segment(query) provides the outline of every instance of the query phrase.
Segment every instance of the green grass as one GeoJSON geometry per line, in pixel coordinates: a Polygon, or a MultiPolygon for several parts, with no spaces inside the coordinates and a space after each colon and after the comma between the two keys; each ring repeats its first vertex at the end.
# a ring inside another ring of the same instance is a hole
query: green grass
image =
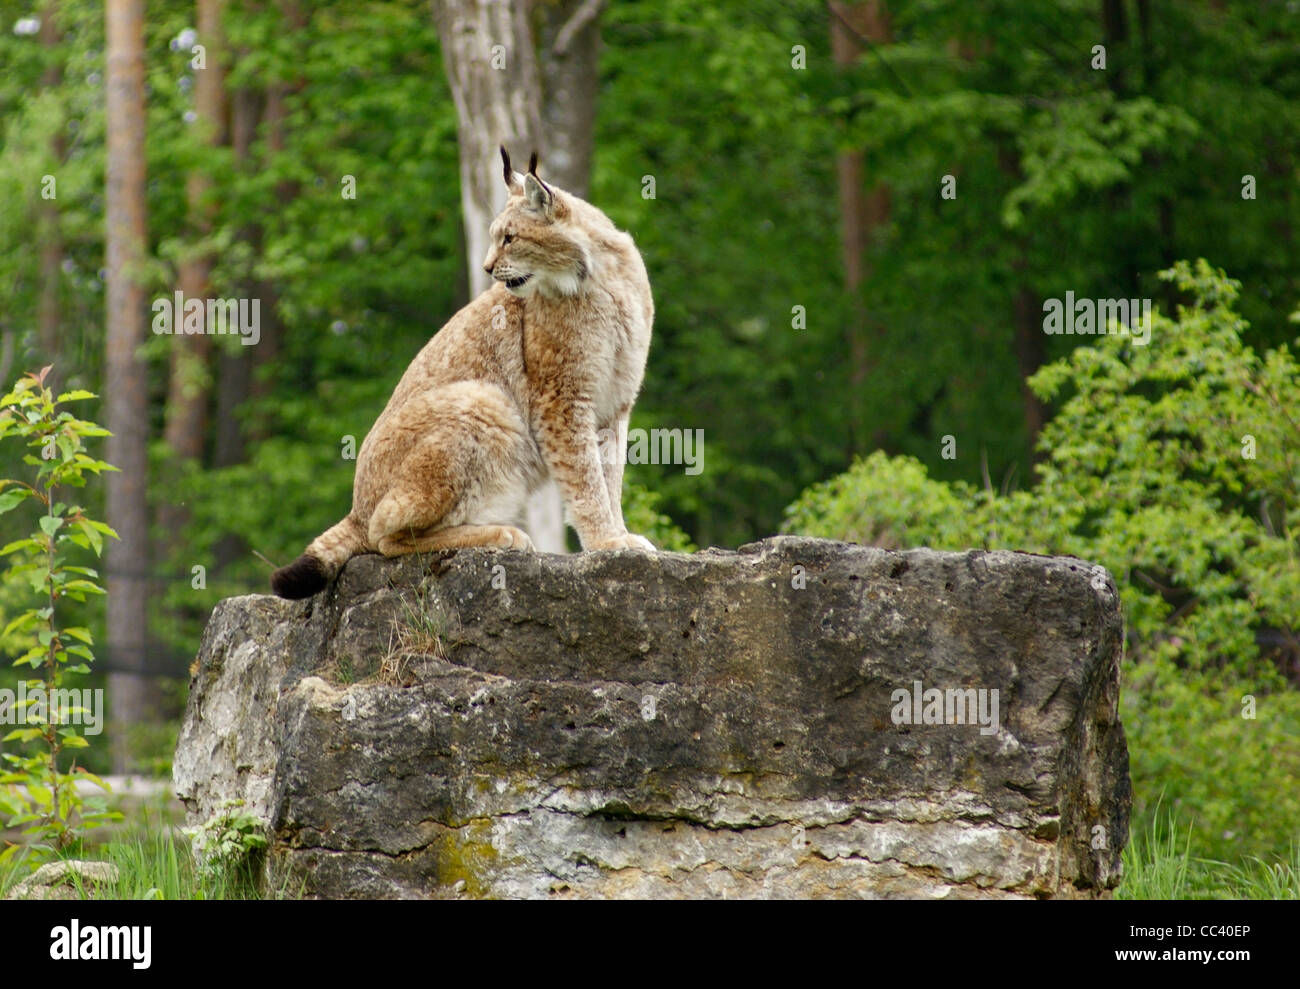
{"type": "MultiPolygon", "coordinates": [[[[1174,812],[1160,813],[1159,809],[1146,824],[1135,827],[1123,855],[1124,878],[1114,897],[1121,900],[1300,899],[1300,848],[1294,848],[1288,861],[1267,862],[1252,858],[1236,864],[1194,857],[1190,854],[1192,826],[1180,824],[1174,812]]],[[[158,814],[146,814],[137,829],[101,846],[83,849],[66,857],[115,863],[121,874],[114,898],[180,900],[261,899],[250,872],[206,874],[196,866],[187,837],[169,827],[158,814]]],[[[30,873],[23,863],[0,868],[0,894],[30,873]]],[[[281,899],[290,896],[288,889],[274,894],[281,899]]],[[[94,891],[77,890],[84,899],[94,891]]]]}
{"type": "Polygon", "coordinates": [[[1123,855],[1124,877],[1115,894],[1116,899],[1137,900],[1300,899],[1300,846],[1293,846],[1289,860],[1272,862],[1251,857],[1237,864],[1191,856],[1192,825],[1180,825],[1175,813],[1160,814],[1159,805],[1145,827],[1135,827],[1123,855]]]}
{"type": "MultiPolygon", "coordinates": [[[[189,838],[171,828],[151,814],[146,814],[137,828],[105,844],[70,851],[64,858],[88,861],[107,861],[119,867],[119,882],[110,895],[116,899],[208,900],[261,899],[249,870],[206,873],[198,867],[193,857],[189,838]]],[[[20,862],[0,873],[0,894],[29,875],[31,870],[25,863],[20,862]]],[[[79,899],[93,898],[95,892],[77,887],[79,899]]]]}

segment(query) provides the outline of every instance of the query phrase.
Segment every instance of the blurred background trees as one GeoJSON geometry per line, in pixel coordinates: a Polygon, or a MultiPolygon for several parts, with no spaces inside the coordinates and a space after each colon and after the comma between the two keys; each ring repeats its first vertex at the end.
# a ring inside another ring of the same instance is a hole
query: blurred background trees
{"type": "MultiPolygon", "coordinates": [[[[136,726],[117,766],[165,767],[174,728],[138,710],[176,714],[202,625],[216,599],[266,589],[267,560],[286,562],[349,505],[355,450],[412,356],[473,291],[491,199],[499,194],[498,141],[522,156],[538,145],[543,175],[588,195],[639,242],[656,292],[656,336],[633,427],[704,429],[704,472],[641,464],[629,467],[629,514],[663,544],[735,546],[789,525],[833,536],[1090,553],[1118,573],[1182,589],[1171,613],[1220,590],[1214,566],[1159,574],[1123,541],[1102,547],[1032,514],[1064,476],[1099,476],[1076,433],[1104,446],[1127,436],[1129,406],[1063,419],[1068,388],[1032,388],[1033,374],[1101,341],[1042,333],[1044,298],[1152,298],[1169,318],[1194,292],[1157,276],[1179,259],[1207,258],[1241,283],[1233,310],[1242,344],[1262,355],[1293,339],[1300,284],[1297,241],[1300,55],[1295,14],[1286,3],[1143,0],[864,0],[542,0],[512,5],[493,0],[149,0],[145,19],[115,35],[104,26],[138,17],[140,0],[0,0],[0,383],[52,361],[61,387],[95,390],[116,439],[104,457],[127,468],[109,492],[109,523],[141,533],[111,550],[109,612],[86,616],[107,632],[106,665],[137,683],[161,676],[124,716],[136,726]],[[147,334],[148,303],[178,289],[196,296],[260,299],[260,341],[147,334]],[[848,471],[842,483],[784,520],[805,488],[848,471]],[[897,514],[922,490],[928,521],[898,529],[897,514]],[[979,514],[1005,497],[1021,511],[1016,525],[979,514]],[[129,47],[139,36],[141,77],[133,82],[129,47]],[[143,105],[143,137],[129,114],[143,105]]],[[[1243,630],[1212,650],[1238,672],[1198,698],[1259,675],[1259,689],[1293,689],[1298,672],[1258,643],[1260,633],[1294,643],[1295,586],[1267,576],[1257,586],[1284,597],[1269,608],[1249,581],[1229,592],[1243,630]]],[[[1214,739],[1210,709],[1166,697],[1133,722],[1153,761],[1168,755],[1184,727],[1214,739]]],[[[1295,454],[1268,496],[1275,551],[1294,562],[1295,454]]],[[[1246,474],[1232,504],[1214,495],[1195,509],[1240,515],[1263,480],[1246,474]]],[[[1170,617],[1129,596],[1131,626],[1147,638],[1170,617]]],[[[1174,535],[1200,523],[1187,504],[1172,507],[1174,535]]],[[[1237,849],[1223,827],[1202,834],[1206,849],[1237,849]]],[[[1226,421],[1196,421],[1195,429],[1222,439],[1226,421]]],[[[1213,354],[1229,345],[1217,335],[1197,344],[1213,354]]],[[[1138,782],[1159,789],[1159,761],[1138,782]]],[[[1075,496],[1111,498],[1106,485],[1075,496]]],[[[1184,411],[1210,416],[1214,401],[1184,411]]]]}

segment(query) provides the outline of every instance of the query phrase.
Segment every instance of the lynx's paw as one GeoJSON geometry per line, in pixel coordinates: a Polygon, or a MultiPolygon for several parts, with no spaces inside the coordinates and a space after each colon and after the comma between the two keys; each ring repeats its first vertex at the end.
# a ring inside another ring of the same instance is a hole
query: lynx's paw
{"type": "Polygon", "coordinates": [[[513,526],[499,526],[500,535],[496,545],[501,548],[534,551],[535,547],[533,542],[527,533],[513,526]]]}
{"type": "Polygon", "coordinates": [[[597,542],[590,548],[594,550],[608,550],[629,549],[652,553],[656,551],[656,547],[645,537],[631,533],[625,533],[619,536],[597,542]]]}

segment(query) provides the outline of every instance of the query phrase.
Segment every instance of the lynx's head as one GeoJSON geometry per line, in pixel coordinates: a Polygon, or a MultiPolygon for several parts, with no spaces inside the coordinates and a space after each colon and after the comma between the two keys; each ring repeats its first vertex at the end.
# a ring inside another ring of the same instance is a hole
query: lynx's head
{"type": "Polygon", "coordinates": [[[526,297],[538,291],[549,297],[576,295],[592,273],[594,248],[585,213],[592,209],[574,196],[545,184],[536,174],[537,154],[532,154],[527,175],[512,170],[509,154],[502,146],[501,153],[509,196],[506,205],[489,228],[490,246],[483,263],[485,271],[517,297],[526,297]]]}

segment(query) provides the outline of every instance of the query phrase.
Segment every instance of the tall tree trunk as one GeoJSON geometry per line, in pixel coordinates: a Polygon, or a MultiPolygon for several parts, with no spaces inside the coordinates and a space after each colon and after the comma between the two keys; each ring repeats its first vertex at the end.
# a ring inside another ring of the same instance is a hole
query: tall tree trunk
{"type": "MultiPolygon", "coordinates": [[[[1041,458],[1036,448],[1036,441],[1047,419],[1047,409],[1026,383],[1043,363],[1045,355],[1041,308],[1036,297],[1029,287],[1022,284],[1016,291],[1014,298],[1014,322],[1015,352],[1021,380],[1022,402],[1028,448],[1027,452],[1031,462],[1041,458]]],[[[1021,276],[1026,266],[1022,255],[1012,266],[1021,276]]]]}
{"type": "Polygon", "coordinates": [[[146,298],[142,267],[146,256],[145,177],[144,0],[106,0],[106,292],[105,421],[112,434],[107,443],[107,460],[120,469],[107,475],[107,520],[120,536],[107,547],[107,647],[114,669],[107,678],[112,706],[112,762],[117,772],[129,769],[127,727],[151,720],[156,716],[156,694],[146,674],[148,571],[147,446],[148,434],[147,378],[145,367],[136,354],[146,338],[146,298]]]}
{"type": "MultiPolygon", "coordinates": [[[[860,149],[840,151],[837,160],[837,181],[839,193],[841,257],[850,309],[845,331],[850,387],[848,418],[850,454],[862,451],[869,441],[880,444],[882,436],[868,437],[863,413],[863,397],[872,368],[870,339],[872,321],[862,298],[862,286],[870,274],[868,254],[873,239],[888,222],[890,213],[889,189],[882,183],[875,183],[870,191],[866,190],[865,155],[860,149]]],[[[865,49],[864,43],[883,44],[892,39],[885,0],[871,0],[852,4],[828,0],[833,60],[840,66],[855,65],[865,49]]]]}
{"type": "MultiPolygon", "coordinates": [[[[539,5],[538,61],[542,95],[542,140],[540,144],[544,174],[562,188],[584,198],[588,197],[594,136],[600,43],[600,15],[604,0],[552,0],[539,5]]],[[[563,500],[555,484],[549,484],[529,499],[526,523],[539,548],[547,552],[566,551],[563,500]]]]}
{"type": "Polygon", "coordinates": [[[471,298],[488,289],[491,280],[481,267],[488,250],[488,227],[505,202],[506,192],[501,176],[497,146],[502,143],[518,157],[537,147],[542,133],[540,107],[540,79],[529,24],[531,4],[512,0],[435,0],[434,9],[445,67],[457,113],[462,208],[471,298]]]}
{"type": "MultiPolygon", "coordinates": [[[[1131,98],[1138,66],[1134,58],[1134,46],[1130,44],[1130,32],[1126,0],[1101,0],[1101,32],[1107,55],[1105,79],[1117,102],[1131,98]]],[[[1140,292],[1140,270],[1139,253],[1142,249],[1138,220],[1133,213],[1132,180],[1123,180],[1106,189],[1106,198],[1115,228],[1114,232],[1124,282],[1109,294],[1118,297],[1137,297],[1140,292]]],[[[1148,162],[1155,164],[1151,156],[1147,155],[1148,162]]],[[[1168,220],[1172,224],[1172,212],[1168,220]]]]}
{"type": "MultiPolygon", "coordinates": [[[[61,355],[61,317],[60,294],[63,252],[57,200],[42,200],[39,209],[38,227],[40,248],[40,294],[38,306],[38,347],[41,359],[55,366],[46,381],[57,395],[59,389],[58,381],[66,379],[59,361],[61,355]]],[[[47,0],[41,15],[40,40],[50,60],[41,78],[42,89],[56,89],[62,81],[61,67],[53,51],[61,39],[56,18],[56,0],[47,0]]],[[[62,164],[67,150],[63,129],[59,128],[52,139],[50,151],[56,167],[51,173],[58,179],[58,166],[62,164]]]]}
{"type": "MultiPolygon", "coordinates": [[[[261,330],[258,344],[252,348],[223,349],[219,360],[217,406],[213,460],[215,466],[222,467],[242,462],[244,454],[244,437],[238,418],[238,409],[250,395],[252,359],[246,352],[275,346],[268,329],[271,306],[265,296],[263,284],[250,278],[240,291],[260,300],[261,330]]],[[[251,159],[252,144],[264,105],[267,118],[271,113],[270,99],[263,101],[261,92],[250,88],[242,88],[232,93],[230,142],[237,173],[249,175],[256,167],[251,159]]],[[[237,236],[242,241],[253,246],[253,257],[260,257],[263,234],[260,224],[252,224],[241,229],[237,236]]]]}
{"type": "MultiPolygon", "coordinates": [[[[1012,300],[1013,345],[1021,381],[1022,406],[1027,445],[1026,454],[1031,463],[1040,457],[1036,447],[1038,436],[1047,419],[1047,409],[1027,384],[1027,380],[1042,364],[1045,357],[1045,344],[1041,308],[1036,294],[1026,282],[1030,249],[1023,238],[1016,238],[1011,268],[1017,284],[1012,300]]],[[[1004,138],[998,145],[999,169],[1016,184],[1024,180],[1017,149],[1009,138],[1004,138]]]]}
{"type": "Polygon", "coordinates": [[[541,153],[546,177],[562,188],[584,198],[588,198],[593,147],[601,38],[599,16],[604,5],[602,0],[548,0],[538,6],[538,60],[543,98],[541,107],[542,129],[541,153]]]}
{"type": "MultiPolygon", "coordinates": [[[[175,335],[171,337],[169,383],[165,417],[164,438],[175,465],[204,458],[211,381],[212,337],[205,333],[196,335],[175,335]]],[[[195,126],[199,140],[207,147],[219,147],[228,141],[221,18],[225,0],[197,0],[196,14],[198,41],[205,49],[204,68],[195,70],[195,126]]],[[[212,235],[214,208],[209,199],[213,183],[203,164],[189,171],[186,185],[189,235],[192,241],[201,241],[212,235]]],[[[185,299],[206,299],[211,293],[213,258],[206,247],[198,251],[192,244],[179,266],[177,284],[185,299]]],[[[182,506],[170,500],[158,507],[161,531],[172,533],[179,531],[189,516],[182,506]]]]}
{"type": "MultiPolygon", "coordinates": [[[[249,390],[253,397],[262,398],[269,394],[273,387],[271,376],[261,370],[278,364],[282,343],[282,331],[278,311],[278,288],[270,281],[260,283],[259,290],[262,301],[263,327],[261,342],[252,349],[249,390]]],[[[265,122],[267,147],[272,159],[287,149],[289,98],[304,88],[306,79],[299,76],[291,81],[276,81],[267,88],[263,118],[265,122]]],[[[307,18],[298,0],[279,0],[278,7],[284,29],[295,33],[307,25],[307,18]]],[[[285,179],[276,185],[276,201],[286,205],[298,197],[300,189],[295,179],[285,179]]],[[[247,158],[247,146],[237,146],[237,158],[247,158]]],[[[261,435],[255,429],[250,435],[261,435]]]]}
{"type": "MultiPolygon", "coordinates": [[[[582,197],[587,194],[594,126],[596,75],[599,50],[599,0],[557,0],[537,6],[542,46],[538,55],[530,27],[534,4],[501,0],[435,0],[434,9],[448,79],[458,114],[462,208],[471,298],[486,290],[491,280],[480,264],[488,249],[487,229],[507,197],[497,162],[497,146],[502,143],[518,157],[537,149],[542,155],[541,173],[554,179],[557,185],[582,197]]],[[[526,526],[539,549],[548,552],[566,552],[562,499],[552,483],[529,499],[526,526]]]]}
{"type": "MultiPolygon", "coordinates": [[[[249,278],[239,291],[260,298],[261,334],[258,344],[250,349],[242,346],[233,351],[223,348],[218,363],[218,383],[215,444],[213,454],[214,467],[223,467],[243,462],[245,449],[245,439],[238,411],[250,395],[253,357],[246,352],[275,347],[278,336],[272,326],[274,306],[261,283],[249,278]]],[[[233,92],[231,103],[231,143],[236,169],[241,174],[251,173],[256,166],[251,157],[251,148],[264,103],[261,90],[245,87],[233,92]]],[[[227,532],[214,545],[214,568],[219,572],[248,551],[241,533],[227,532]]],[[[263,234],[261,226],[255,223],[241,229],[238,236],[242,242],[252,245],[254,257],[261,257],[263,234]]],[[[265,101],[267,119],[273,114],[269,92],[265,101]]]]}

